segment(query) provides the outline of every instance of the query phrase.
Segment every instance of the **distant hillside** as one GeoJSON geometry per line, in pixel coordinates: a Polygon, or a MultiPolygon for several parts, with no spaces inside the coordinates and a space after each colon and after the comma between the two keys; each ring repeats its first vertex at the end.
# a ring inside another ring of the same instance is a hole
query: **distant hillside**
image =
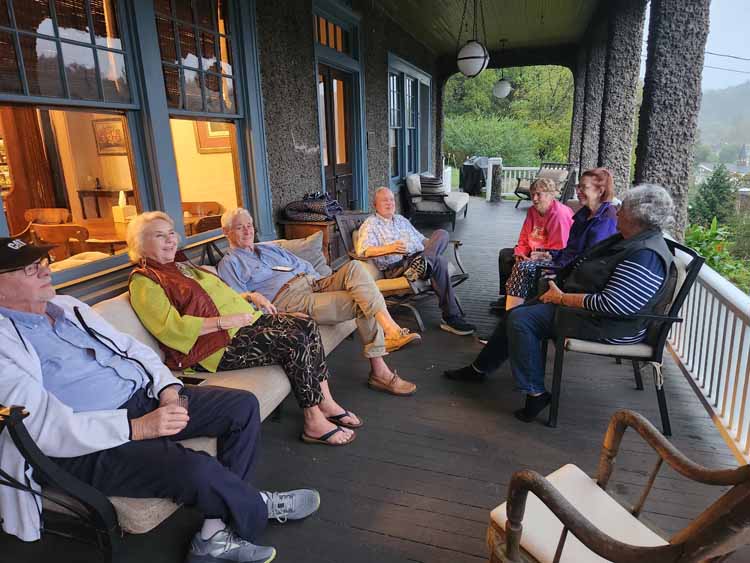
{"type": "Polygon", "coordinates": [[[750,81],[740,85],[720,90],[710,90],[703,93],[698,125],[700,133],[700,142],[711,145],[721,143],[741,144],[750,142],[750,81]]]}

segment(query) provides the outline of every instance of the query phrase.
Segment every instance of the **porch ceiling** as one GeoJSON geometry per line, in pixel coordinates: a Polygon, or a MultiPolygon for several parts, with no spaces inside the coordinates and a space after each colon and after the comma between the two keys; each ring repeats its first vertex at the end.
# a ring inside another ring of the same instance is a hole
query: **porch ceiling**
{"type": "MultiPolygon", "coordinates": [[[[536,48],[578,43],[601,0],[484,0],[480,2],[483,7],[488,51],[500,51],[502,39],[507,39],[505,48],[512,49],[536,48]]],[[[386,13],[403,28],[422,42],[438,56],[455,53],[459,29],[465,0],[379,0],[386,13]]],[[[466,19],[461,37],[462,44],[470,38],[473,19],[473,1],[469,0],[466,19]]],[[[478,24],[482,36],[481,17],[478,24]]]]}

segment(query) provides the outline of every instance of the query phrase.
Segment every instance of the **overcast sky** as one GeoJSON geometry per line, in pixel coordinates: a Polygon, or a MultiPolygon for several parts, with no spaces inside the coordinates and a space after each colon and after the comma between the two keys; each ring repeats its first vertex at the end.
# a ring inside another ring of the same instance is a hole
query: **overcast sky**
{"type": "MultiPolygon", "coordinates": [[[[742,57],[750,59],[750,39],[748,32],[750,25],[750,0],[712,0],[710,10],[710,29],[706,47],[706,51],[742,57]]],[[[750,74],[745,74],[714,69],[704,67],[702,84],[703,90],[721,89],[750,81],[750,74]]],[[[744,71],[750,73],[750,61],[745,61],[711,55],[707,53],[703,65],[744,71]]],[[[641,66],[641,78],[645,70],[645,58],[641,66]]],[[[645,26],[644,39],[647,37],[648,21],[645,26]]],[[[644,42],[644,55],[646,54],[644,42]]]]}

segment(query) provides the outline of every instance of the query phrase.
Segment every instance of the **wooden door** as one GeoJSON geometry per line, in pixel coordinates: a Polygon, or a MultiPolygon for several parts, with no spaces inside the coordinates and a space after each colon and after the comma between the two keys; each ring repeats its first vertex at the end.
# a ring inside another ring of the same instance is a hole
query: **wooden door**
{"type": "Polygon", "coordinates": [[[353,149],[352,136],[352,75],[320,64],[318,78],[319,126],[323,144],[321,148],[324,168],[324,189],[330,196],[339,201],[344,209],[353,209],[355,204],[352,168],[353,149]]]}

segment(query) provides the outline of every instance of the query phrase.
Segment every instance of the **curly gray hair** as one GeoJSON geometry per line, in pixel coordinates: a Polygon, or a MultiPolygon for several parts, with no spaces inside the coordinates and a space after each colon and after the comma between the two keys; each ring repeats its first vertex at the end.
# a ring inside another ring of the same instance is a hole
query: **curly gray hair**
{"type": "Polygon", "coordinates": [[[674,203],[669,193],[661,186],[654,184],[640,184],[626,191],[623,196],[621,208],[629,213],[632,219],[640,223],[645,228],[651,228],[666,229],[671,226],[674,220],[674,203]]]}
{"type": "Polygon", "coordinates": [[[146,226],[157,220],[162,220],[168,222],[174,229],[174,222],[172,218],[164,212],[158,211],[145,212],[135,217],[128,225],[126,233],[126,240],[128,248],[128,254],[131,260],[137,263],[144,257],[143,252],[145,232],[146,226]]]}

